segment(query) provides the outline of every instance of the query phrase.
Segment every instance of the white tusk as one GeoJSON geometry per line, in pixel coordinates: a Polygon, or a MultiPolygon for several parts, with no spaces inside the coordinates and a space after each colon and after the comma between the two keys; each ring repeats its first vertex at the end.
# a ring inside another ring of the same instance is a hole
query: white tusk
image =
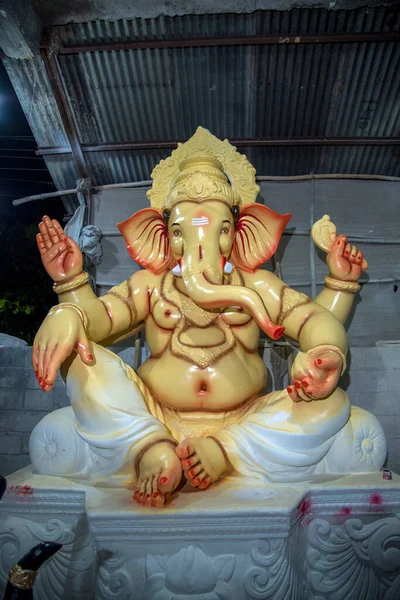
{"type": "Polygon", "coordinates": [[[226,262],[225,266],[224,267],[224,273],[228,274],[232,272],[233,270],[233,266],[230,262],[226,262]]]}
{"type": "Polygon", "coordinates": [[[172,272],[175,276],[180,277],[182,277],[182,273],[181,268],[179,264],[177,264],[172,270],[172,272]]]}

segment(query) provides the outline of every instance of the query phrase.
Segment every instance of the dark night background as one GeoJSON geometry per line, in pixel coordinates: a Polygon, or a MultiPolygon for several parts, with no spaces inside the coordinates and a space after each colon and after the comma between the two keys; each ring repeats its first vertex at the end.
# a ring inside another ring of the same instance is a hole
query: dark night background
{"type": "Polygon", "coordinates": [[[36,243],[35,237],[38,230],[37,225],[44,214],[58,219],[62,225],[65,211],[62,201],[58,198],[44,201],[40,200],[14,207],[11,201],[25,196],[49,192],[56,189],[43,159],[35,155],[36,143],[2,62],[0,60],[0,275],[0,332],[20,337],[31,344],[36,331],[50,307],[58,301],[52,290],[52,282],[43,269],[36,243]]]}

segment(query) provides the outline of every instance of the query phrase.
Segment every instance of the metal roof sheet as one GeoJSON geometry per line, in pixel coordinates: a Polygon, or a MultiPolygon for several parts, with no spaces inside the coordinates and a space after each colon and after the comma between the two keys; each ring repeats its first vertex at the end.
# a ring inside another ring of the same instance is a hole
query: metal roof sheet
{"type": "MultiPolygon", "coordinates": [[[[399,136],[400,45],[392,42],[363,43],[175,48],[100,52],[59,56],[59,63],[82,143],[184,139],[190,137],[198,125],[206,127],[219,137],[233,138],[318,136],[343,137],[399,136]]],[[[391,6],[338,11],[313,8],[240,14],[192,15],[74,24],[57,28],[63,44],[90,43],[94,42],[276,34],[282,35],[330,32],[384,32],[396,29],[399,16],[391,6]]],[[[400,176],[400,164],[397,146],[369,146],[323,147],[275,147],[242,149],[262,175],[292,175],[308,173],[364,173],[400,176]]],[[[5,58],[5,63],[38,143],[44,146],[67,144],[41,59],[30,61],[12,61],[5,58]]],[[[126,150],[86,153],[94,184],[148,179],[152,169],[170,150],[126,150]]],[[[58,188],[74,186],[77,175],[70,155],[45,157],[58,188]]]]}

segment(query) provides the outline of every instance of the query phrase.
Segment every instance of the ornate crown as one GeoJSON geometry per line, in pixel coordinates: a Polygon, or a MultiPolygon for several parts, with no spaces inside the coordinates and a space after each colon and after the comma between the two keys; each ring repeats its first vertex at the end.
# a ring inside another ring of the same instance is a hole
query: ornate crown
{"type": "Polygon", "coordinates": [[[154,169],[151,175],[153,184],[147,195],[153,207],[161,209],[171,209],[176,202],[187,199],[200,201],[212,198],[226,201],[230,206],[254,203],[260,190],[255,181],[255,170],[244,155],[240,154],[227,140],[221,141],[204,128],[198,127],[195,133],[187,142],[178,144],[178,148],[172,152],[171,156],[161,161],[154,169]]]}

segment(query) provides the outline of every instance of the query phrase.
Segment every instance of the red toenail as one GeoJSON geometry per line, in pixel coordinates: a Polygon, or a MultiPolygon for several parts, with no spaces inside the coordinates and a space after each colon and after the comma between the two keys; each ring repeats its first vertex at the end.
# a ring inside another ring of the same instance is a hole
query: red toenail
{"type": "Polygon", "coordinates": [[[297,381],[296,380],[294,384],[296,388],[296,389],[300,389],[301,386],[299,382],[297,381]]]}
{"type": "Polygon", "coordinates": [[[287,386],[287,390],[289,394],[293,392],[293,388],[289,386],[288,388],[287,386]]]}
{"type": "Polygon", "coordinates": [[[198,483],[199,482],[199,478],[195,478],[193,481],[194,483],[198,483]]]}
{"type": "Polygon", "coordinates": [[[321,365],[323,362],[321,359],[317,359],[317,364],[321,365]]]}
{"type": "Polygon", "coordinates": [[[185,450],[188,455],[190,452],[190,447],[188,446],[186,446],[185,450]]]}
{"type": "Polygon", "coordinates": [[[308,387],[309,383],[307,381],[303,381],[302,383],[304,387],[308,387]]]}
{"type": "Polygon", "coordinates": [[[194,469],[193,469],[189,471],[189,474],[192,478],[195,474],[194,469]]]}
{"type": "Polygon", "coordinates": [[[159,483],[162,484],[166,484],[168,482],[168,478],[166,477],[162,477],[159,479],[159,483]]]}
{"type": "Polygon", "coordinates": [[[159,495],[159,494],[157,491],[153,493],[153,498],[157,498],[159,495]]]}
{"type": "Polygon", "coordinates": [[[150,498],[151,495],[148,493],[145,495],[146,499],[150,498]]]}
{"type": "Polygon", "coordinates": [[[143,492],[140,492],[139,497],[142,497],[143,496],[143,492]]]}

